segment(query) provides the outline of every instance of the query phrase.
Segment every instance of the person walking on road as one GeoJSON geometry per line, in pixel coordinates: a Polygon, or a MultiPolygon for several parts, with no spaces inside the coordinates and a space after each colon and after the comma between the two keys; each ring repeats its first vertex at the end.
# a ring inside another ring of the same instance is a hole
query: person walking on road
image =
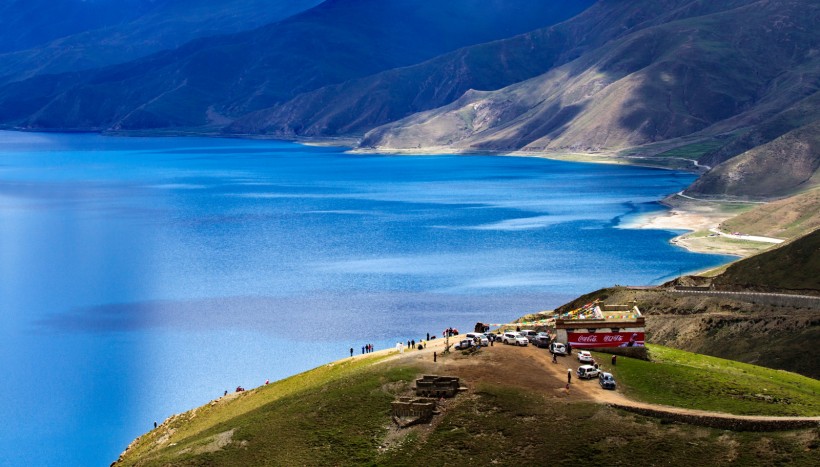
{"type": "Polygon", "coordinates": [[[568,369],[567,378],[567,384],[569,384],[571,383],[572,375],[572,369],[568,369]]]}

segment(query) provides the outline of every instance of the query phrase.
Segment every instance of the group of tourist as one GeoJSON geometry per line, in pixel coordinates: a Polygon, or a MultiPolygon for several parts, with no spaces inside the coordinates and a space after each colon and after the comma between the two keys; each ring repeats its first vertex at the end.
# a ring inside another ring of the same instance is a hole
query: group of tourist
{"type": "Polygon", "coordinates": [[[405,349],[414,349],[421,350],[426,348],[427,341],[420,340],[418,343],[413,339],[406,341],[406,343],[402,342],[397,342],[396,349],[401,353],[403,353],[405,349]]]}
{"type": "Polygon", "coordinates": [[[450,327],[450,328],[445,329],[442,333],[442,337],[451,337],[459,334],[459,333],[458,329],[450,327]]]}

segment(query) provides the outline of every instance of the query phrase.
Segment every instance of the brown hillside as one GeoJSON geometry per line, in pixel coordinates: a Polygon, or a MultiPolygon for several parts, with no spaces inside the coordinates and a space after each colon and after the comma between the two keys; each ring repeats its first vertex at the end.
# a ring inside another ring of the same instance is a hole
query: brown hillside
{"type": "Polygon", "coordinates": [[[815,51],[820,49],[820,38],[814,25],[820,22],[820,4],[805,1],[710,2],[722,6],[722,10],[699,11],[700,2],[692,2],[662,17],[663,21],[634,31],[582,54],[575,60],[529,80],[492,92],[469,91],[451,104],[374,129],[365,135],[361,146],[389,150],[431,149],[461,151],[491,151],[611,152],[689,136],[718,137],[720,154],[709,160],[714,164],[740,153],[743,171],[731,170],[728,165],[717,167],[693,193],[753,197],[781,197],[810,186],[818,164],[816,104],[810,98],[820,88],[820,62],[815,51]],[[766,144],[753,152],[747,149],[766,144]]]}
{"type": "Polygon", "coordinates": [[[815,187],[820,181],[820,176],[817,172],[820,167],[820,119],[798,129],[789,132],[773,141],[754,148],[719,165],[701,177],[686,190],[686,194],[697,196],[702,194],[725,195],[748,198],[762,198],[787,195],[796,191],[815,187]]]}
{"type": "Polygon", "coordinates": [[[721,223],[719,227],[726,232],[741,232],[747,234],[787,239],[800,237],[820,228],[820,188],[816,188],[807,192],[784,199],[760,205],[721,223]]]}
{"type": "Polygon", "coordinates": [[[780,247],[743,260],[732,265],[722,274],[714,278],[713,284],[715,288],[723,290],[742,290],[787,291],[815,295],[820,295],[820,229],[812,233],[780,247]]]}

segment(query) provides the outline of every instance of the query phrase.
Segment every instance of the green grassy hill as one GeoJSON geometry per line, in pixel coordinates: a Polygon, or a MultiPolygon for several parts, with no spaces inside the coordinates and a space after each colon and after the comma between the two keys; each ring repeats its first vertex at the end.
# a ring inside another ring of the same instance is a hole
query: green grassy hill
{"type": "MultiPolygon", "coordinates": [[[[745,433],[711,429],[640,416],[568,396],[549,387],[526,389],[503,381],[479,383],[464,379],[470,390],[445,403],[431,424],[400,430],[393,427],[389,413],[390,402],[397,396],[407,394],[421,369],[397,360],[379,363],[380,357],[337,362],[245,393],[229,396],[170,419],[131,445],[117,465],[383,465],[528,464],[590,462],[604,464],[659,463],[666,465],[716,464],[730,460],[743,465],[787,464],[812,466],[819,444],[816,429],[769,433],[745,433]]],[[[614,372],[628,393],[642,399],[689,407],[696,405],[737,413],[820,415],[820,382],[808,378],[653,346],[650,354],[658,356],[652,363],[622,358],[614,372]]],[[[446,358],[466,360],[483,358],[455,354],[446,358]]],[[[525,351],[544,352],[540,349],[522,349],[521,358],[526,359],[525,351]]],[[[579,383],[595,390],[595,381],[579,383]]]]}
{"type": "Polygon", "coordinates": [[[789,291],[797,293],[820,295],[820,229],[775,249],[756,255],[733,264],[722,274],[714,278],[713,284],[716,289],[727,290],[789,291]]]}
{"type": "Polygon", "coordinates": [[[820,410],[820,381],[784,371],[779,371],[745,363],[697,354],[656,345],[649,345],[650,361],[624,358],[612,370],[621,384],[625,394],[636,400],[678,407],[683,407],[745,415],[773,415],[815,416],[820,410]]]}

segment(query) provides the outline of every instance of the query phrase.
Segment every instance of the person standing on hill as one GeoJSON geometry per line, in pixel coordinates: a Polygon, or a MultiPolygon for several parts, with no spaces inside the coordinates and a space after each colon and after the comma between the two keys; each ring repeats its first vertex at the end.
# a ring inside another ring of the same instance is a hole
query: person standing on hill
{"type": "Polygon", "coordinates": [[[352,358],[353,354],[354,351],[352,347],[349,349],[350,355],[352,358]]]}

